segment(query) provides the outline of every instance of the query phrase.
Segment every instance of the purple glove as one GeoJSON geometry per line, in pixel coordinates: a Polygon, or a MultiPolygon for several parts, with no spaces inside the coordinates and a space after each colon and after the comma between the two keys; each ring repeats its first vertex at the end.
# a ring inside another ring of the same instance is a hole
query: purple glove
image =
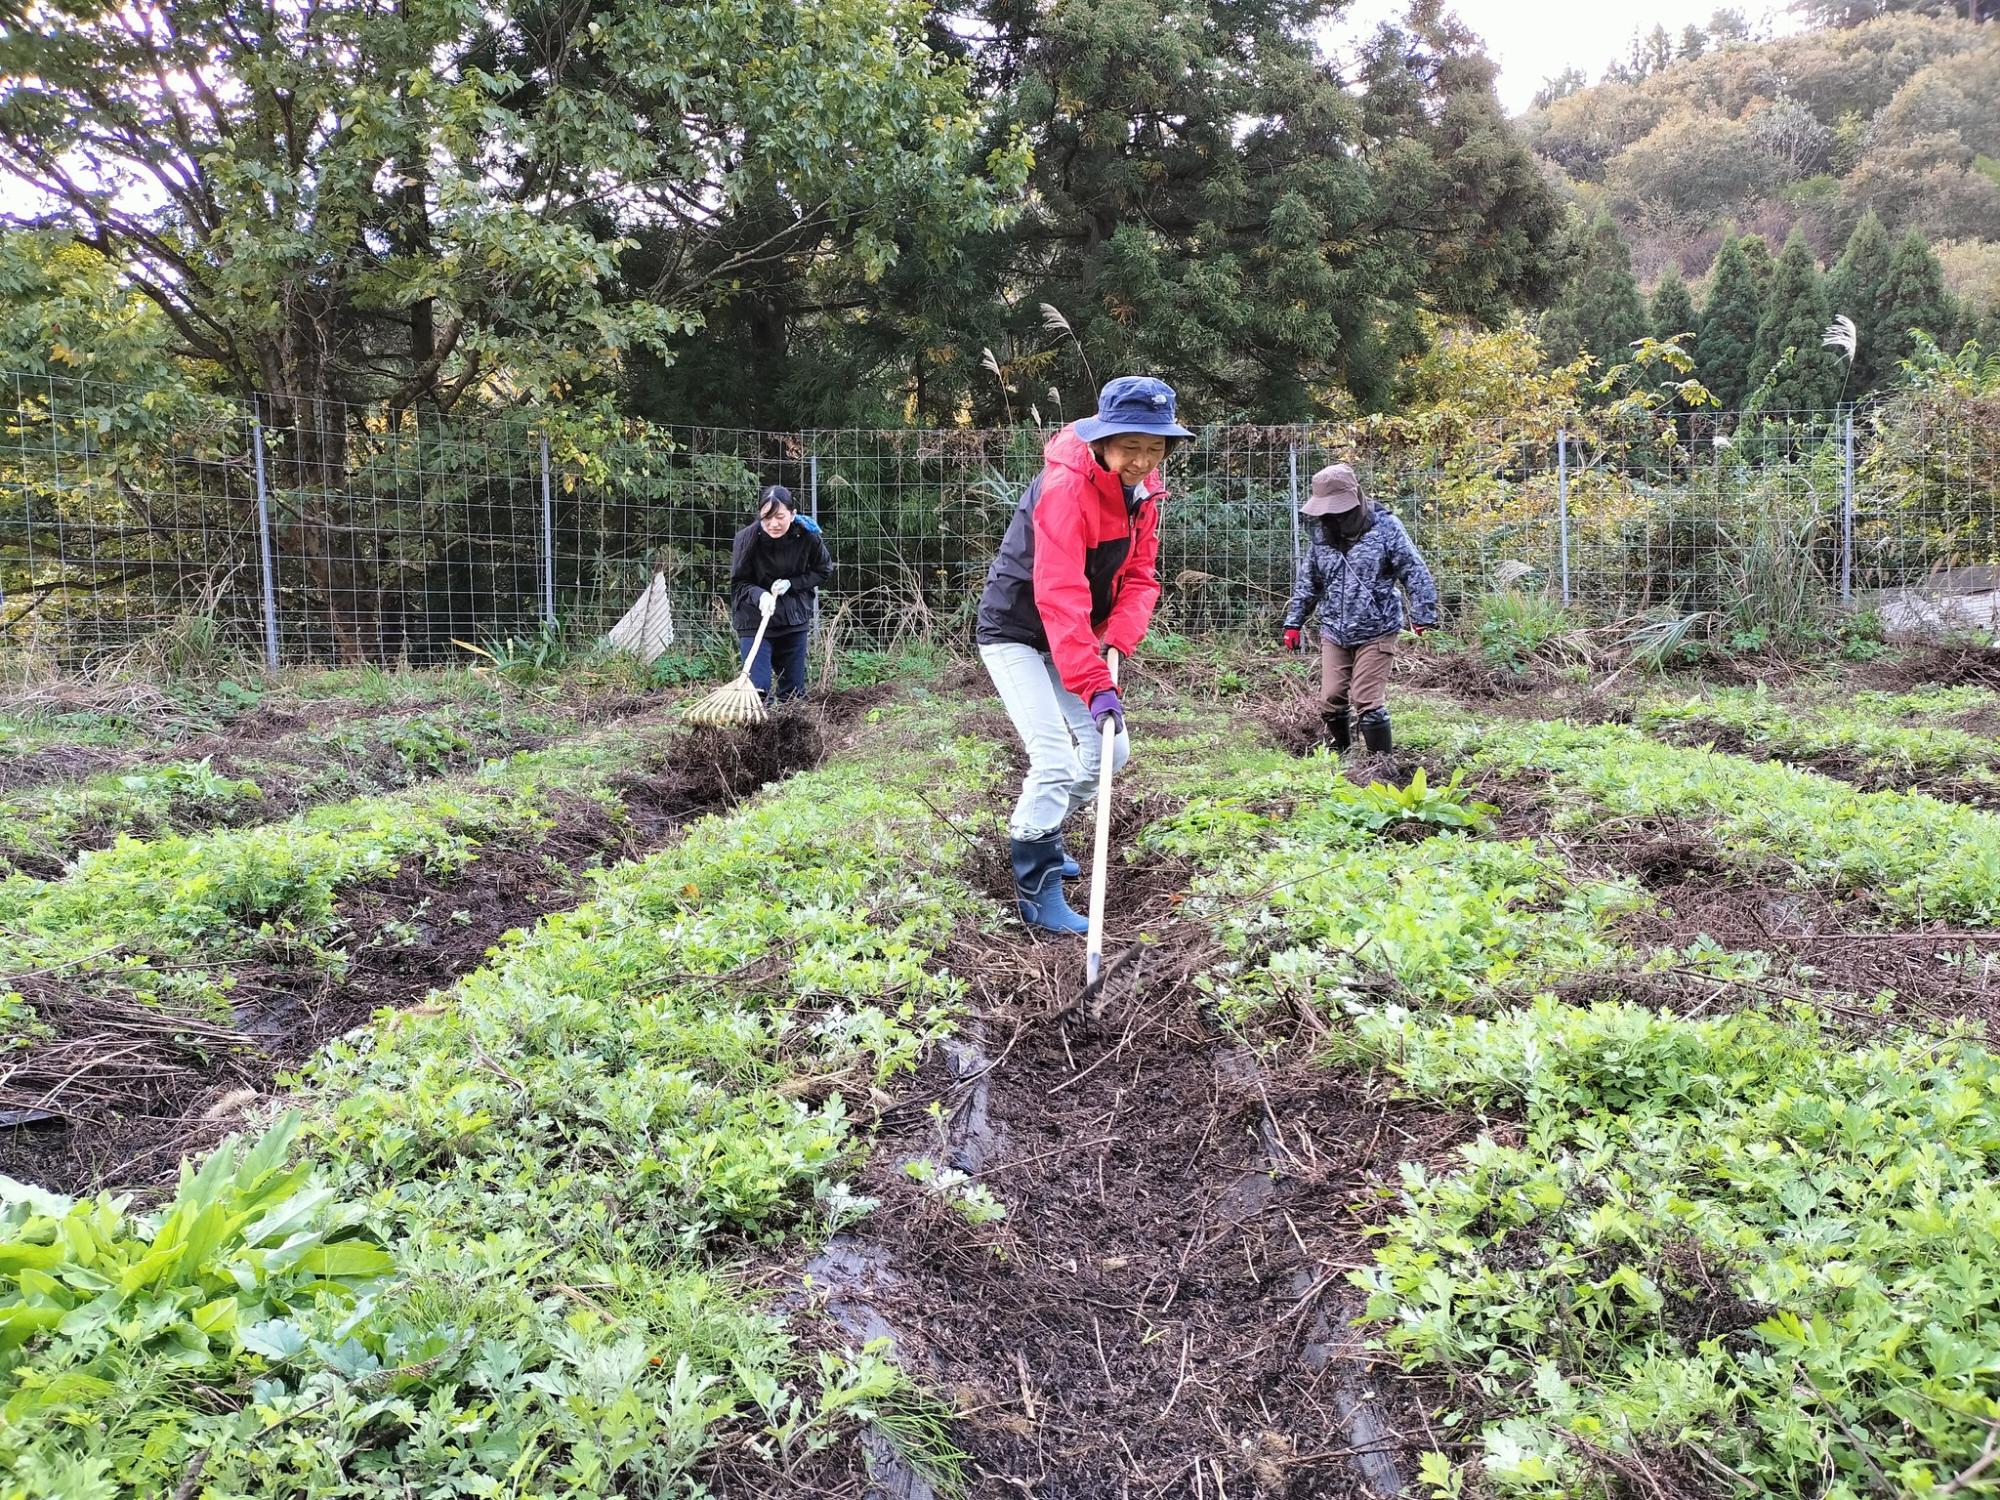
{"type": "Polygon", "coordinates": [[[1089,702],[1089,713],[1101,732],[1107,719],[1114,720],[1119,733],[1124,730],[1122,704],[1118,692],[1114,689],[1106,689],[1095,692],[1089,702]]]}

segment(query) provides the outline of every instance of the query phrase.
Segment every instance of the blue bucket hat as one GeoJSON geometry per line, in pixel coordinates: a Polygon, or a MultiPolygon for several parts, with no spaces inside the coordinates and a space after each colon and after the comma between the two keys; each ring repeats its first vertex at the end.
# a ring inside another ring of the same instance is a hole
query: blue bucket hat
{"type": "Polygon", "coordinates": [[[1139,434],[1171,438],[1190,438],[1194,435],[1175,421],[1176,395],[1172,387],[1155,377],[1125,376],[1112,379],[1101,389],[1096,416],[1080,419],[1074,424],[1077,435],[1086,443],[1121,434],[1139,434]]]}

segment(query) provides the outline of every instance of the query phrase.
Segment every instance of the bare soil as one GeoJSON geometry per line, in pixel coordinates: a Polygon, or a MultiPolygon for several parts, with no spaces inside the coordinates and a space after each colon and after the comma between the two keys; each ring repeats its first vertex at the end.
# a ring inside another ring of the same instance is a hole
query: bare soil
{"type": "MultiPolygon", "coordinates": [[[[1100,996],[1085,1002],[1081,942],[1033,938],[1011,915],[1011,875],[996,852],[975,874],[1005,915],[986,933],[960,929],[945,963],[968,981],[973,1019],[962,1040],[932,1056],[907,1095],[887,1108],[862,1186],[884,1206],[804,1266],[772,1272],[796,1302],[819,1306],[853,1339],[890,1335],[902,1364],[961,1413],[951,1436],[970,1457],[970,1494],[1065,1497],[1187,1496],[1344,1497],[1398,1493],[1425,1447],[1451,1445],[1427,1426],[1423,1390],[1376,1367],[1349,1326],[1361,1306],[1344,1273],[1369,1262],[1366,1228],[1384,1211],[1399,1161],[1447,1162],[1475,1125],[1457,1114],[1391,1101],[1381,1081],[1300,1061],[1264,1063],[1205,1015],[1196,977],[1220,956],[1208,929],[1179,915],[1189,871],[1166,860],[1118,866],[1107,903],[1107,977],[1100,996]],[[1006,1206],[1004,1221],[975,1228],[903,1170],[917,1157],[971,1174],[1006,1206]]],[[[872,1466],[874,1493],[921,1498],[933,1492],[865,1439],[844,1464],[784,1487],[784,1494],[854,1494],[872,1466]]],[[[1120,845],[1162,807],[1130,799],[1114,810],[1120,845]]],[[[731,1474],[727,1493],[772,1492],[769,1475],[731,1474]]]]}
{"type": "Polygon", "coordinates": [[[17,985],[57,1038],[10,1056],[0,1072],[0,1110],[32,1121],[0,1129],[0,1172],[61,1191],[153,1186],[171,1180],[181,1157],[228,1132],[246,1109],[317,1048],[382,1009],[412,1005],[480,964],[501,934],[577,904],[589,891],[578,872],[604,861],[639,858],[664,846],[699,816],[732,806],[767,783],[819,764],[827,725],[849,717],[851,704],[778,712],[762,727],[694,730],[671,754],[621,782],[622,817],[587,797],[558,798],[552,827],[529,847],[482,846],[474,863],[441,875],[412,860],[391,879],[349,889],[340,897],[341,948],[349,957],[344,973],[328,975],[308,959],[263,961],[238,968],[229,1025],[194,1024],[138,1006],[110,1004],[47,975],[17,985]]]}
{"type": "MultiPolygon", "coordinates": [[[[1837,750],[1814,754],[1782,750],[1750,740],[1739,730],[1706,725],[1688,725],[1652,731],[1663,740],[1680,744],[1709,744],[1719,751],[1761,761],[1769,761],[1824,775],[1866,791],[1919,791],[1938,798],[1983,808],[2000,804],[2000,790],[1990,783],[1951,768],[1885,764],[1837,750]]],[[[2000,747],[1996,747],[1995,759],[2000,762],[2000,747]]]]}
{"type": "MultiPolygon", "coordinates": [[[[110,846],[122,832],[145,838],[163,831],[188,832],[216,826],[238,826],[278,821],[318,802],[398,789],[474,767],[495,754],[537,750],[549,743],[548,735],[516,732],[499,745],[491,735],[475,735],[463,749],[441,749],[433,761],[413,766],[383,735],[373,747],[357,748],[328,740],[328,726],[353,719],[385,725],[398,718],[417,720],[432,710],[419,706],[400,711],[344,702],[301,706],[261,706],[238,719],[226,730],[139,750],[55,745],[13,762],[0,761],[0,794],[117,772],[129,773],[206,759],[217,776],[255,782],[261,795],[217,808],[193,795],[169,809],[157,826],[130,828],[88,823],[71,830],[49,854],[14,856],[13,867],[42,879],[59,878],[75,855],[110,846]]],[[[658,698],[619,693],[585,701],[568,711],[576,725],[596,725],[660,706],[658,698]]]]}
{"type": "Polygon", "coordinates": [[[2000,648],[1958,644],[1909,647],[1857,668],[1854,675],[1859,683],[1884,691],[1905,692],[1932,686],[1974,685],[2000,690],[2000,648]]]}

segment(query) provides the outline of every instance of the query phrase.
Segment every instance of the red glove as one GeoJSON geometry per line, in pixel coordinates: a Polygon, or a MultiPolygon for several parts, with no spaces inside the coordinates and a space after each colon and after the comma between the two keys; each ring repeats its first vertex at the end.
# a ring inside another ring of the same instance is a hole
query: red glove
{"type": "Polygon", "coordinates": [[[1299,651],[1301,642],[1301,629],[1296,627],[1286,627],[1283,632],[1283,641],[1285,650],[1289,652],[1299,651]]]}
{"type": "Polygon", "coordinates": [[[1410,628],[1413,634],[1420,638],[1433,626],[1417,624],[1413,623],[1410,628]]]}

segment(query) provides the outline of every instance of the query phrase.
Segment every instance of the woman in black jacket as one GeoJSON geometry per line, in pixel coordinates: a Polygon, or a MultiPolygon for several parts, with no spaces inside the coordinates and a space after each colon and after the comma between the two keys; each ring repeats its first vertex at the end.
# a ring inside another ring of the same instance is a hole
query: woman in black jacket
{"type": "Polygon", "coordinates": [[[749,669],[754,686],[770,697],[775,664],[778,700],[804,698],[807,654],[816,591],[832,571],[831,557],[816,522],[794,510],[790,490],[775,484],[761,492],[756,520],[736,534],[731,565],[732,622],[746,653],[762,618],[764,595],[773,595],[773,612],[765,639],[749,669]]]}

